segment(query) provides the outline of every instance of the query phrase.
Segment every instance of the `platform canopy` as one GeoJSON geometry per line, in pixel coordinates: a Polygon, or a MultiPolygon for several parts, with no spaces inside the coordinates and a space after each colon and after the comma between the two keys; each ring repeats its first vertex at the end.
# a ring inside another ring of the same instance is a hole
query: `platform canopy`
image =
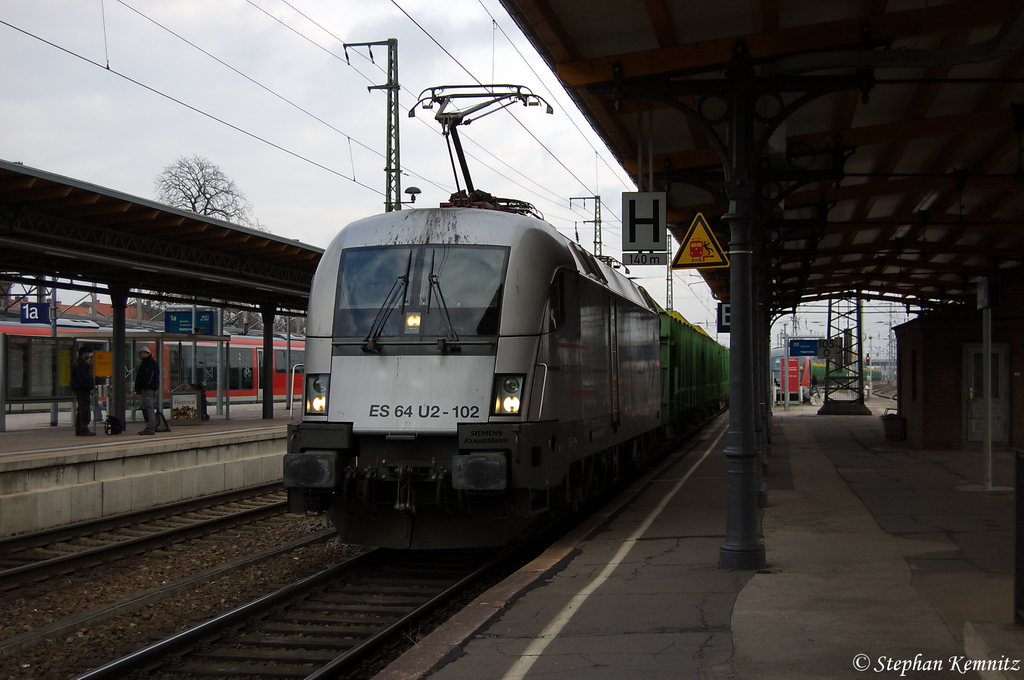
{"type": "Polygon", "coordinates": [[[115,286],[161,299],[255,308],[271,308],[282,314],[305,314],[312,277],[323,250],[314,246],[196,214],[26,166],[0,161],[0,280],[40,285],[40,277],[59,277],[63,287],[106,292],[115,286]]]}
{"type": "MultiPolygon", "coordinates": [[[[748,52],[756,100],[753,127],[758,153],[752,161],[760,204],[758,254],[764,267],[771,309],[775,314],[801,303],[850,294],[926,306],[971,298],[981,277],[1020,273],[1024,255],[1024,170],[1021,159],[1021,134],[1024,127],[1024,14],[1021,3],[1008,0],[843,0],[718,0],[711,2],[677,0],[501,0],[629,173],[642,172],[641,190],[668,191],[670,229],[681,239],[697,211],[705,215],[724,246],[730,231],[719,219],[727,211],[729,187],[720,146],[728,143],[726,91],[738,43],[748,52]]],[[[704,276],[719,299],[729,299],[728,270],[706,270],[704,276]]]]}

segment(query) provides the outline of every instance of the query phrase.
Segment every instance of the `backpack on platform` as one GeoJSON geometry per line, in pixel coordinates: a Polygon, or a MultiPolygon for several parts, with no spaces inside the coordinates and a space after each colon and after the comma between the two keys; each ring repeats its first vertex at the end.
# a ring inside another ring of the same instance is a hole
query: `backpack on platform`
{"type": "Polygon", "coordinates": [[[108,415],[104,422],[104,432],[109,435],[114,435],[122,433],[124,429],[124,425],[117,417],[108,415]]]}

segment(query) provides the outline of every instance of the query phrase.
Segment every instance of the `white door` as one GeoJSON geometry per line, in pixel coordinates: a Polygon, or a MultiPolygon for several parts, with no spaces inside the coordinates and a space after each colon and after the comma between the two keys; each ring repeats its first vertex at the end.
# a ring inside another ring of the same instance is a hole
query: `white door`
{"type": "MultiPolygon", "coordinates": [[[[984,439],[985,402],[983,386],[983,366],[984,356],[982,344],[965,344],[963,353],[964,383],[963,397],[964,401],[964,432],[966,441],[972,443],[981,443],[984,439]]],[[[992,419],[991,423],[993,443],[1004,444],[1009,443],[1009,375],[1008,366],[1009,352],[1007,344],[992,344],[991,386],[992,400],[992,419]]]]}

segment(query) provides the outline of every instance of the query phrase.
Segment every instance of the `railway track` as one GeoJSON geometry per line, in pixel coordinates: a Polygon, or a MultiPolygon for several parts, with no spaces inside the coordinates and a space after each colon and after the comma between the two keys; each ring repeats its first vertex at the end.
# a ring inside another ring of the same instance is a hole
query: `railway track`
{"type": "Polygon", "coordinates": [[[232,526],[286,513],[286,494],[279,482],[162,506],[135,513],[128,513],[0,540],[0,591],[9,590],[59,575],[218,531],[232,526]]]}
{"type": "MultiPolygon", "coordinates": [[[[66,678],[83,668],[92,668],[74,680],[99,680],[105,678],[153,678],[181,680],[188,678],[305,678],[312,680],[341,677],[362,677],[415,641],[437,621],[447,619],[461,600],[474,596],[472,583],[485,588],[529,561],[588,514],[603,505],[631,480],[625,479],[582,505],[579,513],[548,524],[505,553],[470,551],[439,551],[431,556],[437,561],[415,561],[431,552],[375,550],[333,567],[191,629],[172,635],[149,647],[130,646],[117,649],[122,658],[107,663],[112,646],[78,657],[77,666],[67,668],[66,678]]],[[[662,454],[673,449],[701,429],[697,426],[663,447],[662,454]]],[[[165,636],[172,625],[149,631],[150,640],[165,636]]]]}
{"type": "Polygon", "coordinates": [[[378,549],[351,559],[230,612],[79,676],[76,680],[94,680],[124,678],[242,677],[252,680],[267,678],[306,678],[313,680],[338,677],[395,639],[413,623],[424,618],[504,560],[512,560],[516,551],[478,550],[420,551],[391,551],[378,549]]]}

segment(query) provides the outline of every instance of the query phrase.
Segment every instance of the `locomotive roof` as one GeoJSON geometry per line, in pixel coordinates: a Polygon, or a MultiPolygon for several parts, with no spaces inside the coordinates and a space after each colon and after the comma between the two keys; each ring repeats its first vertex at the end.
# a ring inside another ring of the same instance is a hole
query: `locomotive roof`
{"type": "Polygon", "coordinates": [[[323,260],[329,271],[336,268],[342,248],[395,244],[423,243],[474,245],[515,245],[525,231],[539,230],[550,236],[570,253],[579,273],[605,286],[612,292],[640,306],[655,310],[655,304],[642,289],[605,262],[600,260],[572,241],[547,222],[530,216],[509,212],[476,208],[446,207],[396,211],[368,217],[350,224],[341,231],[325,252],[323,260]]]}

